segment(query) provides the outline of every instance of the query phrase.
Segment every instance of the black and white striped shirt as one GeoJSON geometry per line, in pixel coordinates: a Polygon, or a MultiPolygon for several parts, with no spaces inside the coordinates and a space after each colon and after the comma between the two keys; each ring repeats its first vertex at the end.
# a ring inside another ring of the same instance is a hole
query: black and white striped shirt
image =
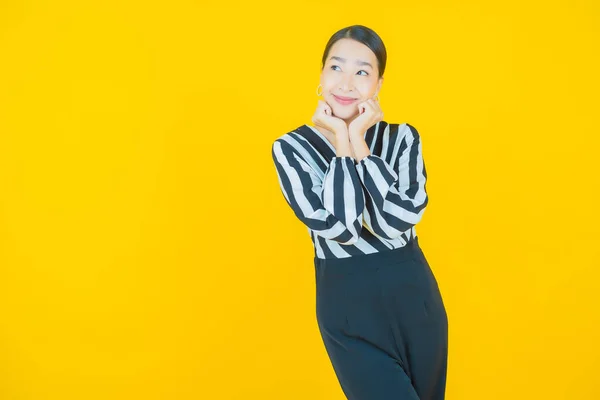
{"type": "Polygon", "coordinates": [[[417,235],[415,226],[421,219],[428,202],[426,183],[427,176],[422,153],[421,137],[415,128],[407,123],[393,124],[382,121],[369,128],[363,136],[372,153],[359,161],[349,156],[337,157],[334,146],[313,126],[303,125],[277,138],[272,145],[272,155],[283,196],[297,217],[307,227],[315,249],[315,258],[343,258],[389,250],[404,246],[417,235]]]}

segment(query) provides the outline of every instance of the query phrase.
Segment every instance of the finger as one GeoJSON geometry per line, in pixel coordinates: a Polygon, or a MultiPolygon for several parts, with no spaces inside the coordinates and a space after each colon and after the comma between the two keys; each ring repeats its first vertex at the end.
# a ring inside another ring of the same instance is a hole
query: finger
{"type": "Polygon", "coordinates": [[[320,102],[318,106],[316,112],[320,115],[326,115],[326,106],[325,102],[321,101],[320,102]]]}
{"type": "Polygon", "coordinates": [[[319,105],[319,109],[322,114],[327,115],[331,115],[332,113],[331,107],[324,101],[321,100],[319,105]]]}
{"type": "Polygon", "coordinates": [[[318,102],[317,109],[320,110],[324,108],[325,102],[322,100],[318,100],[318,102]]]}
{"type": "Polygon", "coordinates": [[[376,109],[380,109],[381,105],[380,107],[380,103],[379,100],[373,99],[373,104],[376,109]]]}
{"type": "Polygon", "coordinates": [[[370,108],[371,106],[368,99],[361,103],[362,106],[366,108],[370,108]]]}
{"type": "Polygon", "coordinates": [[[357,105],[359,112],[359,114],[362,114],[365,110],[366,106],[365,108],[365,102],[362,102],[357,105]]]}
{"type": "Polygon", "coordinates": [[[379,103],[375,100],[372,100],[372,107],[374,112],[377,113],[381,112],[381,107],[379,103]]]}

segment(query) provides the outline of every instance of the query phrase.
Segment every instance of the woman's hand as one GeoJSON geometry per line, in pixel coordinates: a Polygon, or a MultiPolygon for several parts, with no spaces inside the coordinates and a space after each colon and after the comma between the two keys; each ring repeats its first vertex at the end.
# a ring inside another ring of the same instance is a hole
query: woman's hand
{"type": "Polygon", "coordinates": [[[383,112],[380,107],[379,102],[373,99],[369,99],[358,104],[359,112],[360,115],[351,122],[348,128],[350,136],[357,135],[361,137],[370,127],[383,120],[383,112]]]}
{"type": "Polygon", "coordinates": [[[312,122],[316,125],[333,132],[337,135],[340,134],[348,134],[348,127],[345,121],[340,118],[332,116],[332,111],[330,106],[326,102],[322,100],[318,100],[318,105],[316,110],[312,118],[312,122]]]}

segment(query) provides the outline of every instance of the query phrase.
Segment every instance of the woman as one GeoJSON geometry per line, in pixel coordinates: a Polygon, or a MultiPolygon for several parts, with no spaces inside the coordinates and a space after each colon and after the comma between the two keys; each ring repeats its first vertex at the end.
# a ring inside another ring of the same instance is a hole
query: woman
{"type": "Polygon", "coordinates": [[[297,217],[308,229],[315,249],[314,262],[316,277],[316,310],[319,329],[342,390],[349,400],[444,399],[446,385],[448,328],[447,315],[436,280],[418,243],[415,226],[421,219],[427,204],[426,180],[427,176],[422,154],[421,136],[412,125],[385,123],[378,100],[387,58],[384,43],[374,31],[361,24],[340,29],[332,36],[325,47],[317,95],[323,95],[311,120],[315,126],[304,125],[276,139],[271,149],[282,194],[297,217]]]}

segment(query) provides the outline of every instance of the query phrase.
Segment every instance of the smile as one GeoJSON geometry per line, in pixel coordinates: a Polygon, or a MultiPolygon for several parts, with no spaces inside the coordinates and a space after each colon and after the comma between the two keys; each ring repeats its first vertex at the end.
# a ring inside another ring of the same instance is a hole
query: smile
{"type": "Polygon", "coordinates": [[[341,98],[333,94],[332,94],[335,100],[339,103],[343,105],[348,105],[353,103],[358,100],[356,99],[349,98],[347,99],[341,98]]]}

